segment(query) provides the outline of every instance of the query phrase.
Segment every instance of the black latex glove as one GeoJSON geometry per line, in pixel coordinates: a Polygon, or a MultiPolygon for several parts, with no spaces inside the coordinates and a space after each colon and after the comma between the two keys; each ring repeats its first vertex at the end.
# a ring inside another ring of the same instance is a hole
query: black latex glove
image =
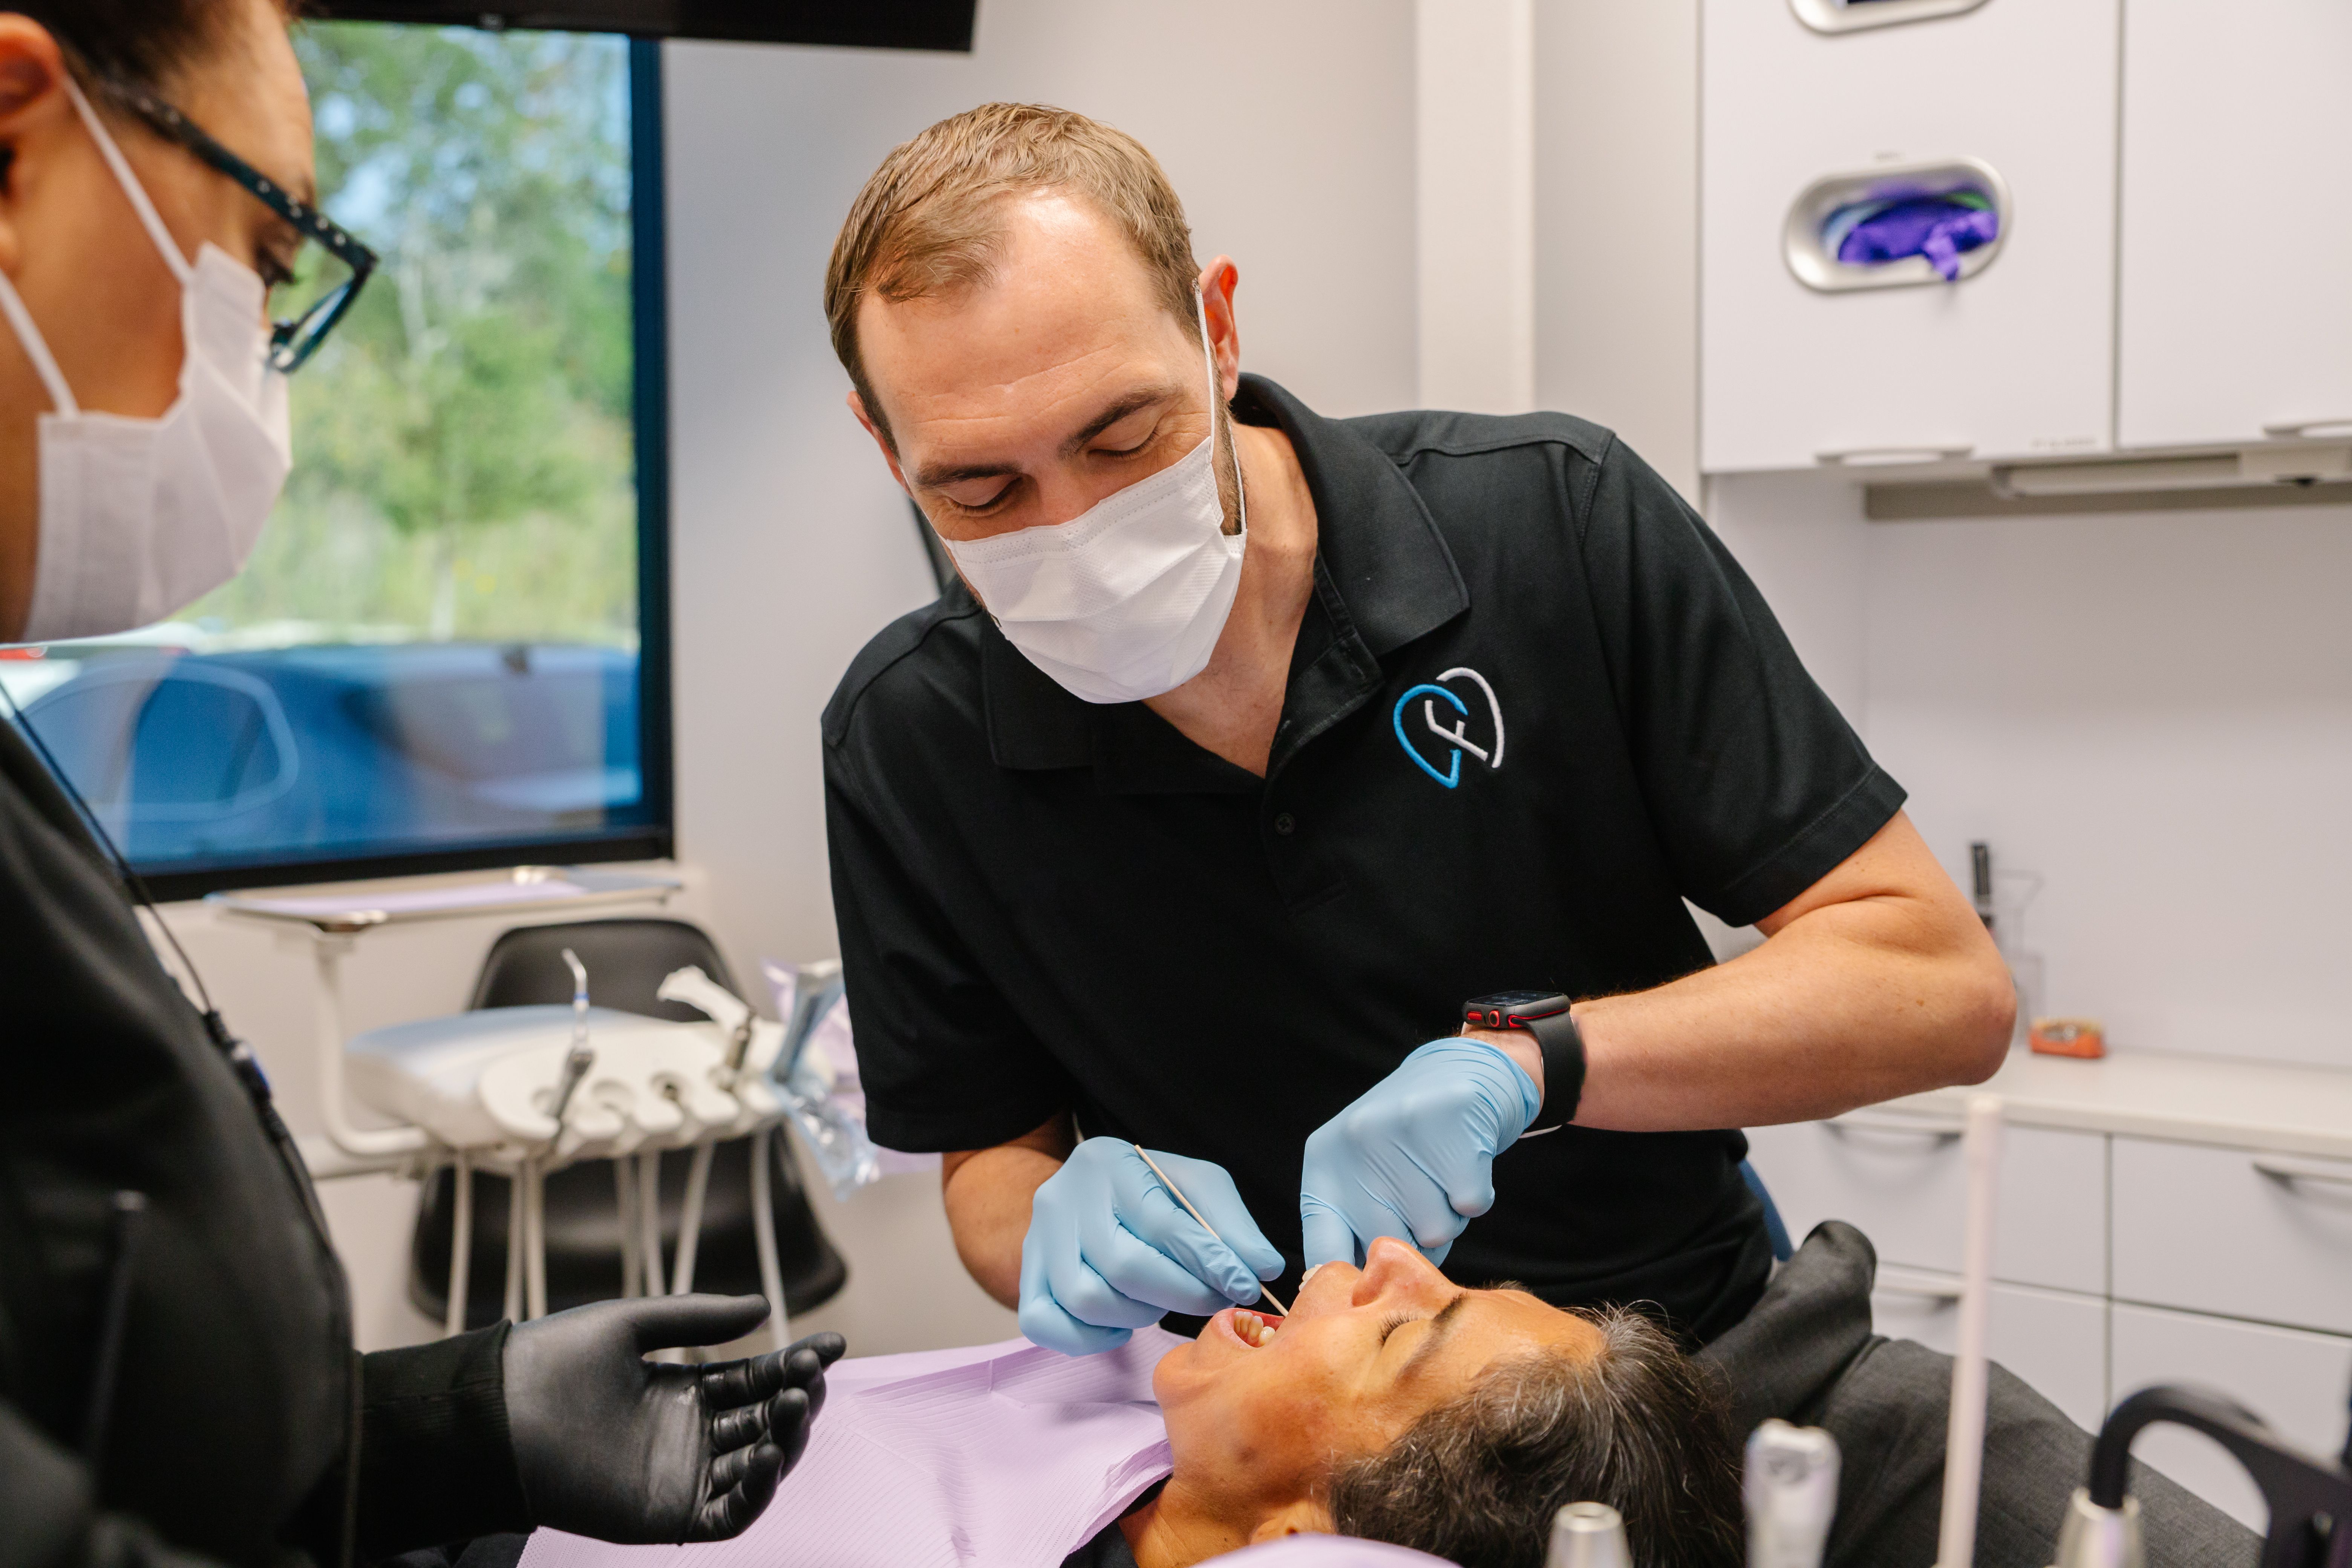
{"type": "Polygon", "coordinates": [[[670,1365],[643,1360],[650,1350],[727,1342],[751,1331],[768,1316],[764,1299],[698,1295],[598,1302],[514,1326],[506,1342],[503,1363],[509,1433],[522,1489],[534,1522],[614,1542],[668,1543],[730,1539],[756,1520],[806,1444],[808,1430],[824,1402],[824,1369],[844,1353],[839,1334],[818,1334],[761,1357],[703,1365],[670,1365]]]}

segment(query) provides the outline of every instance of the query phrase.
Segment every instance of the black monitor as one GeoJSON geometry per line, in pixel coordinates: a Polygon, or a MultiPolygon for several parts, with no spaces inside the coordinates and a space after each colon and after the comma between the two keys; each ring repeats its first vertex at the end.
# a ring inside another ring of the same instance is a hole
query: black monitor
{"type": "Polygon", "coordinates": [[[684,38],[969,52],[971,47],[977,0],[311,0],[304,14],[320,18],[444,24],[535,29],[617,32],[647,38],[684,38]]]}

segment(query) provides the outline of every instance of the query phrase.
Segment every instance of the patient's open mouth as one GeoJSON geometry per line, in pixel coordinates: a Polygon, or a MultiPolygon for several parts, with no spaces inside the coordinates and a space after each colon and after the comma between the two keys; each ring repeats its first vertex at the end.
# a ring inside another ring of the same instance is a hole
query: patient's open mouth
{"type": "Polygon", "coordinates": [[[1245,1309],[1235,1309],[1233,1315],[1234,1327],[1238,1337],[1254,1348],[1264,1348],[1278,1331],[1280,1321],[1245,1309]]]}

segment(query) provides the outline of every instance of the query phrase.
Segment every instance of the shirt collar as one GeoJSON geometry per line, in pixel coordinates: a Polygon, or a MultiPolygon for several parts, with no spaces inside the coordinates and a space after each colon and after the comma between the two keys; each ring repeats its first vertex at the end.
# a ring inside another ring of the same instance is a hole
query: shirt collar
{"type": "MultiPolygon", "coordinates": [[[[1318,513],[1318,592],[1326,584],[1340,601],[1340,636],[1363,656],[1351,661],[1376,682],[1378,658],[1442,626],[1469,608],[1468,593],[1450,552],[1415,489],[1388,455],[1352,430],[1312,412],[1284,389],[1261,376],[1244,374],[1232,411],[1241,423],[1276,426],[1290,438],[1318,513]]],[[[1171,730],[1160,745],[1136,731],[1170,729],[1140,704],[1091,705],[1063,689],[1012,646],[992,624],[981,627],[984,691],[992,760],[1003,768],[1034,770],[1092,766],[1124,792],[1150,786],[1190,792],[1257,786],[1255,777],[1192,746],[1171,730]],[[1198,752],[1200,765],[1177,766],[1177,752],[1198,752]]],[[[1291,701],[1302,696],[1294,665],[1291,701]]]]}

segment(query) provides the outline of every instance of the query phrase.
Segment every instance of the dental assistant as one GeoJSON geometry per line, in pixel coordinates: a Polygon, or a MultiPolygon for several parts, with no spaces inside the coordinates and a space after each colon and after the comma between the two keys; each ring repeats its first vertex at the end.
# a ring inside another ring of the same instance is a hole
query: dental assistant
{"type": "MultiPolygon", "coordinates": [[[[0,722],[0,1043],[9,1083],[0,1100],[0,1561],[47,1565],[351,1564],[546,1524],[613,1541],[671,1542],[732,1536],[758,1516],[805,1441],[836,1335],[749,1361],[688,1366],[648,1363],[646,1351],[734,1340],[766,1317],[761,1300],[689,1296],[607,1303],[403,1350],[355,1354],[349,1291],[308,1175],[252,1058],[207,1004],[200,1013],[157,962],[110,851],[14,724],[0,722]]],[[[171,614],[240,569],[290,465],[286,384],[334,323],[373,258],[314,208],[309,107],[283,13],[271,0],[45,0],[0,8],[0,644],[121,632],[171,614]],[[272,328],[267,307],[307,243],[327,251],[352,280],[307,316],[272,328]]],[[[521,1538],[511,1536],[467,1561],[512,1563],[521,1538]]]]}
{"type": "Polygon", "coordinates": [[[1178,197],[1140,144],[1078,114],[999,103],[940,122],[891,153],[854,205],[833,253],[825,304],[856,416],[951,553],[962,583],[875,637],[845,677],[823,723],[834,889],[872,1131],[887,1146],[944,1152],[944,1203],[964,1263],[1037,1342],[1076,1353],[1108,1347],[1164,1313],[1203,1314],[1390,1236],[1409,1239],[1464,1285],[1514,1279],[1556,1305],[1646,1301],[1689,1341],[1713,1338],[1756,1302],[1770,1266],[1759,1205],[1741,1181],[1742,1126],[1807,1119],[1990,1073],[2008,1040],[2014,994],[1984,930],[1900,810],[1905,797],[1807,675],[1755,587],[1694,511],[1610,431],[1570,416],[1403,413],[1334,421],[1242,365],[1234,261],[1196,262],[1178,197]],[[1684,900],[1767,940],[1717,966],[1684,900]],[[1147,1145],[1223,1240],[1177,1205],[1132,1145],[1147,1145]]]}

